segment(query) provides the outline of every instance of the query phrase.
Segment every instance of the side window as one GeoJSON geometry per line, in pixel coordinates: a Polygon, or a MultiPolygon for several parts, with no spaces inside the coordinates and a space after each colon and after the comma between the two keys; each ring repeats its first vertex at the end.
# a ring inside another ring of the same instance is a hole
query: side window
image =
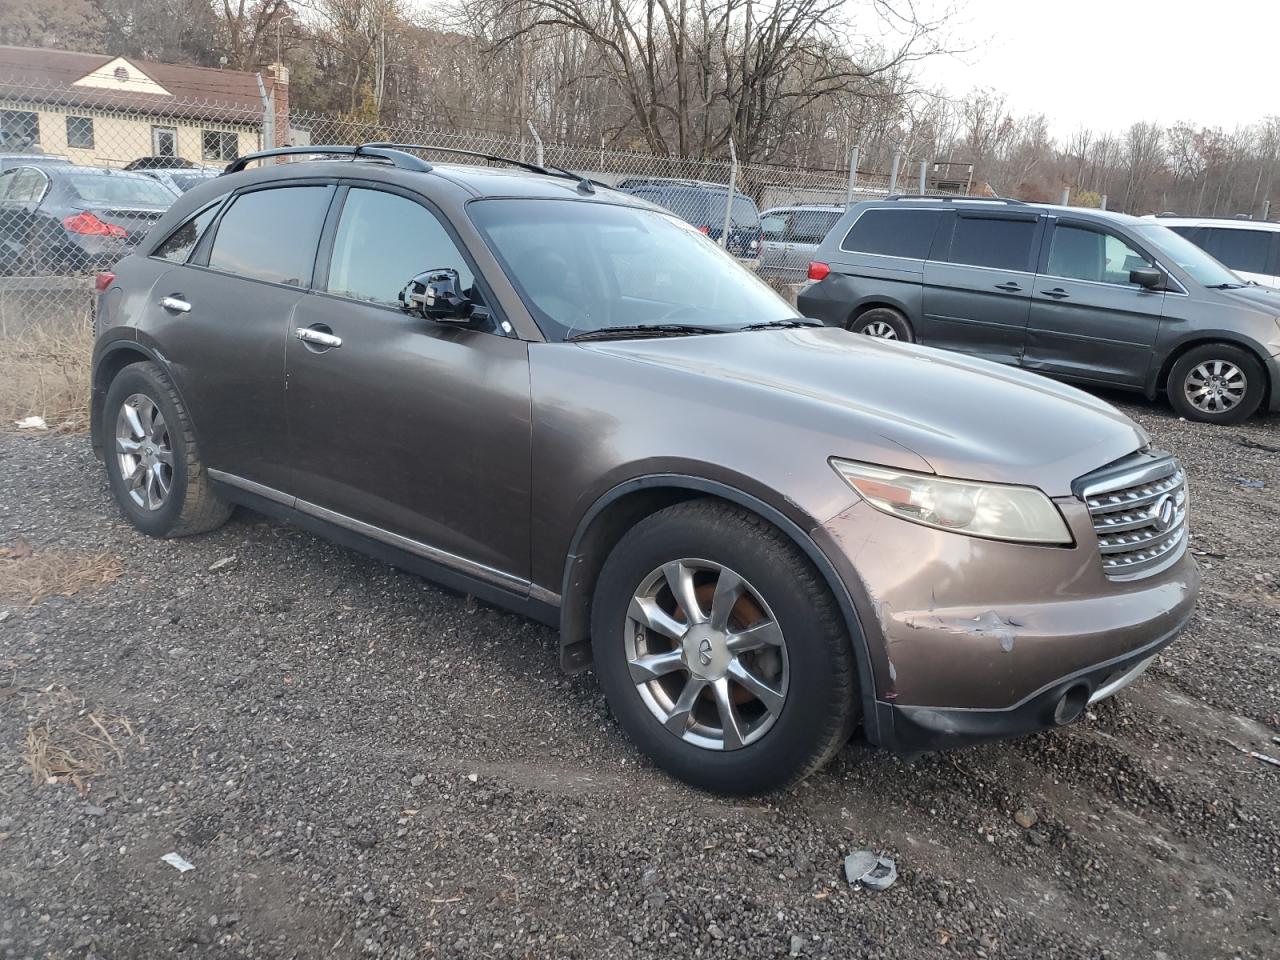
{"type": "Polygon", "coordinates": [[[761,228],[764,235],[767,239],[778,241],[783,239],[788,219],[783,214],[770,214],[761,218],[761,228]]]}
{"type": "Polygon", "coordinates": [[[826,235],[839,217],[837,213],[829,213],[818,211],[798,211],[793,215],[790,227],[790,240],[797,243],[808,244],[818,244],[822,242],[826,235]]]}
{"type": "Polygon", "coordinates": [[[842,250],[914,259],[924,259],[928,257],[933,238],[941,218],[941,212],[936,210],[885,209],[875,208],[864,211],[850,229],[841,244],[842,250]]]}
{"type": "Polygon", "coordinates": [[[1007,270],[1026,271],[1030,269],[1032,246],[1037,225],[1035,219],[1022,219],[974,216],[957,216],[948,260],[953,263],[1007,270]]]}
{"type": "Polygon", "coordinates": [[[0,174],[0,201],[7,200],[16,180],[17,170],[8,170],[0,174]]]}
{"type": "Polygon", "coordinates": [[[335,237],[326,290],[332,294],[385,305],[397,305],[399,293],[408,282],[420,273],[437,268],[452,268],[458,271],[463,289],[474,288],[474,277],[455,243],[435,215],[416,202],[394,194],[368,189],[352,188],[347,195],[335,237]]]}
{"type": "Polygon", "coordinates": [[[200,238],[213,220],[221,203],[221,198],[190,218],[179,227],[154,251],[153,256],[180,263],[185,263],[194,249],[200,238]]]}
{"type": "Polygon", "coordinates": [[[1046,273],[1056,277],[1122,285],[1129,285],[1129,271],[1153,266],[1152,262],[1116,236],[1083,227],[1059,224],[1053,231],[1046,273]]]}
{"type": "Polygon", "coordinates": [[[47,181],[44,175],[32,167],[17,168],[15,178],[6,199],[21,202],[34,202],[40,199],[47,181]]]}
{"type": "Polygon", "coordinates": [[[326,212],[332,188],[325,186],[296,186],[254,191],[237,197],[219,222],[210,253],[209,267],[246,277],[306,287],[310,281],[318,238],[326,212]]]}
{"type": "Polygon", "coordinates": [[[1210,254],[1227,266],[1235,270],[1253,273],[1268,273],[1267,268],[1271,234],[1263,231],[1237,228],[1208,228],[1205,246],[1210,254]]]}

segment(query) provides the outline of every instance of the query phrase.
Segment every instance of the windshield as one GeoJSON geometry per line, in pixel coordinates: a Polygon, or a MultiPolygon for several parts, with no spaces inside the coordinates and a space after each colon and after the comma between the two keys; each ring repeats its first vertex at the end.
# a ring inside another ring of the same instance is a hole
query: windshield
{"type": "Polygon", "coordinates": [[[1221,285],[1245,285],[1244,281],[1229,269],[1186,238],[1162,225],[1150,224],[1136,228],[1137,233],[1204,287],[1215,287],[1221,285]]]}
{"type": "Polygon", "coordinates": [[[148,177],[134,175],[85,174],[69,176],[70,185],[78,197],[88,203],[103,204],[141,204],[168,207],[176,197],[169,188],[148,177]]]}
{"type": "Polygon", "coordinates": [[[653,211],[602,203],[547,199],[473,200],[467,210],[548,338],[556,341],[588,331],[648,324],[686,324],[732,331],[753,324],[796,319],[799,314],[762,281],[696,229],[672,217],[653,211]]]}

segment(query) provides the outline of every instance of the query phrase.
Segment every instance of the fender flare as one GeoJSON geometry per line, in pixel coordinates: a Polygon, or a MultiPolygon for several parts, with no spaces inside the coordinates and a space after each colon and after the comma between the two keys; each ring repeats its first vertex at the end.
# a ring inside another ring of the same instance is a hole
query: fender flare
{"type": "Polygon", "coordinates": [[[573,569],[583,538],[593,522],[610,504],[633,492],[661,487],[682,489],[718,497],[753,511],[781,530],[817,568],[835,599],[848,632],[857,670],[864,731],[871,743],[880,743],[880,713],[877,706],[868,640],[847,587],[830,561],[807,531],[781,511],[763,500],[728,484],[695,476],[671,473],[640,476],[620,483],[599,497],[583,515],[576,526],[566,559],[562,582],[561,609],[561,645],[567,640],[566,615],[570,605],[567,601],[573,589],[573,569]]]}
{"type": "Polygon", "coordinates": [[[142,359],[150,360],[162,368],[181,400],[193,433],[199,444],[199,431],[189,405],[177,380],[173,375],[168,360],[158,350],[136,339],[120,338],[105,344],[100,352],[95,356],[91,373],[90,402],[90,440],[95,453],[101,460],[102,452],[100,440],[99,420],[102,412],[102,404],[105,400],[107,389],[100,381],[100,374],[106,360],[110,357],[123,351],[137,355],[142,359]]]}

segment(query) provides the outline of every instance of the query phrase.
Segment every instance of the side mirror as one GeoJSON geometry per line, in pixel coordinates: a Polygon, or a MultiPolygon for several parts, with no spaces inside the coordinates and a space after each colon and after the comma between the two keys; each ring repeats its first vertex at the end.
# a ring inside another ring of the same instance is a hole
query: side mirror
{"type": "Polygon", "coordinates": [[[463,291],[458,271],[452,268],[438,268],[416,275],[399,293],[400,308],[407,313],[416,314],[437,322],[471,326],[490,316],[488,309],[475,303],[463,291]]]}
{"type": "Polygon", "coordinates": [[[1129,282],[1151,291],[1162,289],[1165,281],[1163,271],[1153,268],[1130,269],[1129,276],[1129,282]]]}

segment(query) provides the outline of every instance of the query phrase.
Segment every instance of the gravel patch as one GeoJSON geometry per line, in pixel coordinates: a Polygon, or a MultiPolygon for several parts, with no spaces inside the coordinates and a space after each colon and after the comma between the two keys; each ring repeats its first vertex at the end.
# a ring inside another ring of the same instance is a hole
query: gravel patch
{"type": "Polygon", "coordinates": [[[1162,405],[1122,404],[1185,463],[1191,481],[1194,541],[1207,584],[1192,627],[1133,688],[1068,729],[1027,739],[905,760],[852,743],[829,768],[789,794],[736,803],[694,792],[650,767],[619,734],[592,676],[561,676],[553,631],[438,588],[288,526],[240,510],[222,531],[167,543],[138,536],[118,516],[84,436],[0,436],[0,545],[119,560],[119,576],[32,604],[0,605],[0,957],[126,958],[175,954],[216,957],[967,957],[1088,958],[1273,957],[1280,938],[1280,773],[1229,744],[1280,756],[1280,639],[1280,418],[1215,429],[1176,420],[1162,405]],[[33,728],[77,760],[99,719],[109,733],[79,777],[36,784],[24,755],[33,728]],[[862,848],[894,858],[899,879],[882,893],[849,886],[842,873],[845,855],[862,848]]]}

